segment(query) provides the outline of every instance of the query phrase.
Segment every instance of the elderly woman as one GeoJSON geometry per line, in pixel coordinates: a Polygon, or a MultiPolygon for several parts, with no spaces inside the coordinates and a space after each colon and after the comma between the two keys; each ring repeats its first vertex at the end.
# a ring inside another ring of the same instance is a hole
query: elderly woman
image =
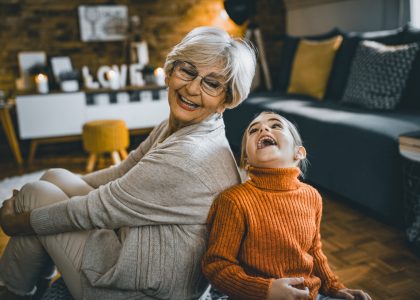
{"type": "Polygon", "coordinates": [[[38,182],[27,184],[4,203],[0,215],[3,231],[12,236],[0,262],[1,299],[34,294],[36,290],[36,282],[51,275],[56,265],[71,293],[77,299],[197,299],[206,288],[207,283],[201,274],[200,261],[206,245],[206,218],[211,203],[220,192],[241,181],[226,138],[222,113],[227,108],[233,108],[248,96],[255,68],[255,53],[247,43],[230,37],[224,30],[210,27],[201,27],[193,30],[170,52],[165,63],[166,80],[170,110],[169,118],[156,127],[145,141],[119,165],[80,177],[61,169],[48,170],[38,182]]]}

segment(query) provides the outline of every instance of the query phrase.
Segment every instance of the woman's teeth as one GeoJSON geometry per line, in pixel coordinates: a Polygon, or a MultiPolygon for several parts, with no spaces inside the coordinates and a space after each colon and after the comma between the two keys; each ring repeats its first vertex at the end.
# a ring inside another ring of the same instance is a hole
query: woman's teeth
{"type": "Polygon", "coordinates": [[[188,100],[182,96],[180,96],[180,99],[183,103],[192,108],[197,108],[200,106],[188,100]]]}

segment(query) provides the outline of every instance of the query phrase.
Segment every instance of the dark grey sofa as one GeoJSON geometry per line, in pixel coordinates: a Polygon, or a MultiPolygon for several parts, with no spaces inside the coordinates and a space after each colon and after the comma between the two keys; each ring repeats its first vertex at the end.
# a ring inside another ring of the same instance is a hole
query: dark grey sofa
{"type": "MultiPolygon", "coordinates": [[[[407,86],[404,95],[403,105],[392,111],[377,111],[343,105],[339,101],[344,88],[347,74],[343,74],[343,70],[349,70],[350,62],[338,53],[332,71],[335,77],[330,79],[327,94],[327,99],[321,102],[302,96],[288,95],[283,91],[250,94],[249,98],[237,108],[224,113],[227,137],[233,149],[237,151],[240,146],[243,130],[256,114],[262,111],[275,111],[297,124],[307,150],[310,164],[305,180],[318,187],[338,195],[340,199],[346,200],[390,223],[403,225],[402,161],[399,154],[398,139],[400,134],[420,130],[420,110],[413,106],[414,101],[418,101],[416,86],[407,86]],[[336,65],[338,59],[345,62],[346,66],[336,65]]],[[[404,36],[407,42],[420,41],[420,34],[407,25],[406,27],[387,32],[348,35],[352,38],[344,40],[355,49],[358,41],[365,39],[375,39],[384,43],[396,44],[405,43],[404,36]]],[[[418,79],[417,87],[420,91],[420,75],[417,66],[413,70],[409,80],[414,82],[418,79]]],[[[420,55],[413,64],[420,64],[420,55]]],[[[288,86],[281,82],[280,86],[288,86]]]]}

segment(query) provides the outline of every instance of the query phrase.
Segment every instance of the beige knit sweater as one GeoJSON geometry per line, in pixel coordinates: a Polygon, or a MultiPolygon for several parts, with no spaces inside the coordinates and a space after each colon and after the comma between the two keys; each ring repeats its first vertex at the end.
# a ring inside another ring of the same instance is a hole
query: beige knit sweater
{"type": "Polygon", "coordinates": [[[225,135],[223,119],[217,115],[213,115],[203,122],[185,127],[164,139],[168,126],[167,120],[155,128],[148,138],[118,166],[87,175],[82,178],[96,189],[85,196],[74,197],[68,201],[37,209],[31,213],[31,223],[36,232],[41,235],[80,230],[92,230],[84,251],[84,256],[81,269],[84,288],[83,293],[85,299],[196,299],[204,290],[207,284],[201,273],[200,260],[206,246],[206,219],[211,203],[220,192],[241,181],[225,135]],[[108,229],[121,229],[116,231],[108,229]]]}

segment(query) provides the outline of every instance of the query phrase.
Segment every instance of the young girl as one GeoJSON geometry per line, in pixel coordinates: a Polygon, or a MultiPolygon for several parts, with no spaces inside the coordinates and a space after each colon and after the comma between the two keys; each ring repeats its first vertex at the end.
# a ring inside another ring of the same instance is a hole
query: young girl
{"type": "Polygon", "coordinates": [[[203,271],[213,286],[233,299],[322,299],[318,292],[330,297],[349,299],[371,299],[369,295],[359,290],[347,289],[332,272],[321,249],[320,232],[320,225],[322,209],[322,198],[315,188],[301,182],[298,178],[306,162],[306,152],[297,129],[286,119],[275,113],[263,112],[251,122],[244,134],[242,142],[241,164],[247,171],[250,179],[244,183],[233,187],[222,193],[212,205],[208,218],[208,226],[210,230],[208,249],[203,259],[203,271]]]}

